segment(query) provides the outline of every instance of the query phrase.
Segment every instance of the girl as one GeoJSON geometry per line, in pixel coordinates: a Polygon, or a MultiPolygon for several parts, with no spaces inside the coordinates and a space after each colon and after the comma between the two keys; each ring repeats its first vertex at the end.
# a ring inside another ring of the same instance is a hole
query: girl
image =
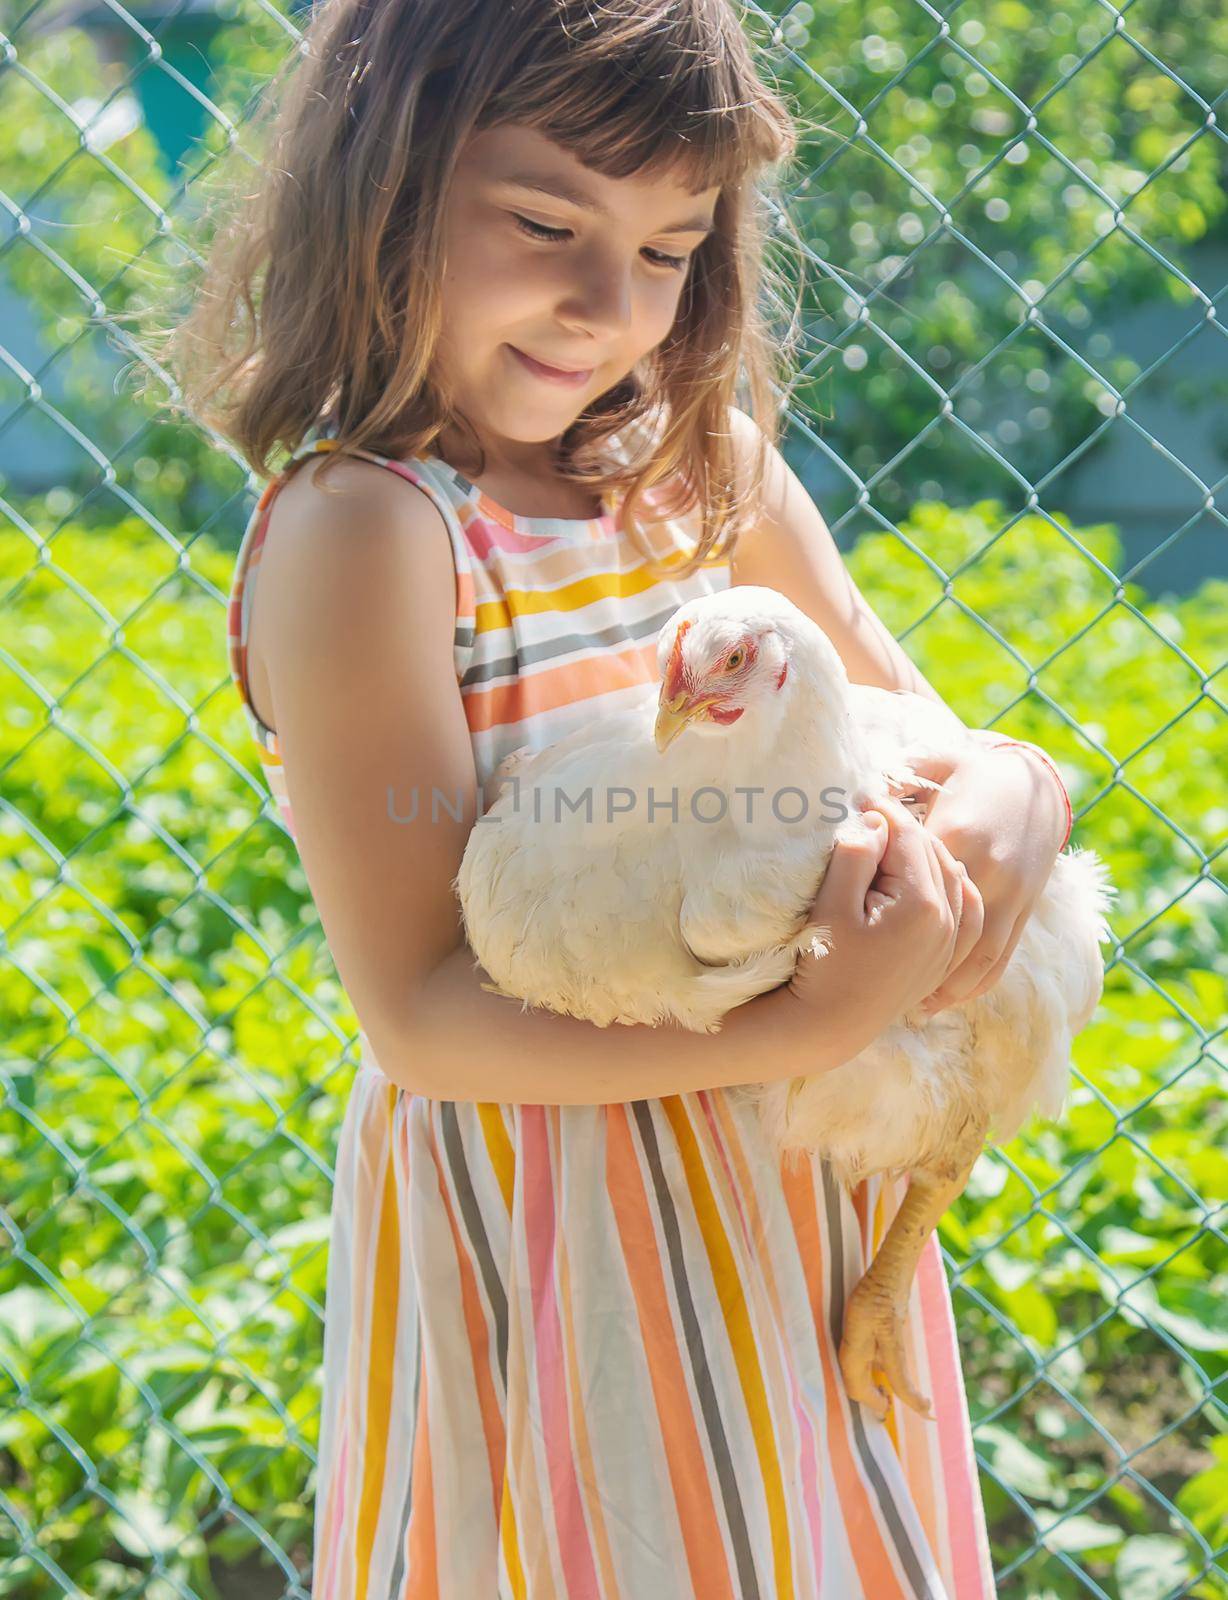
{"type": "Polygon", "coordinates": [[[657,630],[688,597],[741,581],[778,587],[828,630],[854,679],[934,695],[847,577],[824,523],[774,446],[768,335],[759,315],[762,180],[794,147],[786,108],[759,79],[728,0],[324,0],[292,65],[264,174],[214,244],[205,290],[178,338],[188,408],[234,441],[262,476],[278,446],[293,453],[259,499],[239,555],[231,611],[232,662],[272,788],[294,833],[334,959],[359,1018],[364,1054],[340,1132],[328,1281],[312,1594],[319,1600],[817,1600],[982,1600],[994,1588],[947,1287],[936,1239],[924,1251],[909,1318],[912,1377],[934,1400],[931,1420],[897,1406],[882,1425],[847,1400],[836,1359],[845,1299],[896,1210],[904,1185],[874,1179],[845,1195],[819,1163],[777,1166],[728,1086],[837,1066],[920,998],[955,1004],[995,982],[1063,841],[1063,799],[1030,749],[933,769],[946,783],[925,824],[885,800],[875,840],[838,847],[813,914],[834,927],[836,951],[704,1036],[525,1013],[486,991],[462,940],[452,883],[485,786],[507,752],[548,743],[654,680],[657,630]],[[865,913],[871,883],[887,903],[876,920],[865,913]]]}

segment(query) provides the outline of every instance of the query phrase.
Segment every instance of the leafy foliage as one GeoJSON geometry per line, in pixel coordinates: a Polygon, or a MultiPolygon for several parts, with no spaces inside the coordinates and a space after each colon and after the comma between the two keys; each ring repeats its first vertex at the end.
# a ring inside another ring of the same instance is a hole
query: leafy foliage
{"type": "MultiPolygon", "coordinates": [[[[931,680],[966,720],[1038,740],[1062,763],[1079,816],[1075,840],[1102,853],[1120,890],[1105,1004],[1078,1043],[1068,1114],[985,1157],[943,1226],[1001,1593],[1037,1600],[1227,1599],[1228,1504],[1224,1030],[1228,1015],[1225,582],[1177,601],[1122,584],[1117,534],[1040,512],[1062,503],[1064,472],[1127,418],[1137,392],[1168,382],[1165,353],[1143,372],[1115,346],[1114,311],[1149,299],[1189,307],[1191,338],[1219,336],[1209,297],[1180,265],[1185,246],[1225,236],[1224,135],[1209,113],[1228,60],[1228,12],[1214,0],[1044,10],[1005,0],[933,8],[775,0],[748,19],[809,127],[788,208],[808,255],[803,377],[793,396],[790,448],[827,454],[847,486],[823,504],[834,529],[862,511],[879,526],[848,557],[858,582],[931,680]]],[[[0,1597],[219,1595],[216,1578],[258,1558],[293,1597],[309,1560],[331,1156],[355,1058],[356,1021],[337,982],[296,855],[265,800],[246,724],[224,673],[221,606],[252,483],[232,449],[117,395],[112,360],[143,361],[125,320],[139,303],[186,285],[211,229],[208,200],[257,92],[283,60],[293,28],[273,7],[226,4],[212,46],[201,133],[184,168],[170,170],[140,110],[176,16],[153,20],[120,61],[49,4],[13,16],[0,73],[0,150],[7,216],[0,271],[47,355],[33,372],[3,351],[0,411],[77,452],[62,482],[38,498],[9,491],[0,538],[0,1188],[10,1249],[0,1265],[0,1597]]],[[[1210,361],[1191,401],[1205,407],[1225,391],[1210,361]]]]}
{"type": "MultiPolygon", "coordinates": [[[[0,1595],[57,1595],[57,1568],[98,1600],[129,1592],[134,1571],[164,1570],[213,1596],[209,1569],[263,1545],[290,1573],[308,1562],[331,1156],[348,1087],[357,1023],[337,982],[295,853],[265,801],[247,725],[223,669],[222,610],[232,559],[203,538],[183,558],[134,517],[105,530],[67,525],[41,549],[16,530],[0,535],[0,583],[10,655],[0,716],[0,914],[6,959],[0,966],[0,1181],[13,1248],[0,1271],[0,1481],[11,1512],[0,1520],[0,1595]]],[[[1228,893],[1202,862],[1224,848],[1228,721],[1214,695],[1228,583],[1158,605],[1104,576],[1119,556],[1112,528],[1068,529],[1033,515],[1005,531],[1000,508],[988,502],[962,512],[927,503],[894,535],[863,539],[849,564],[932,682],[966,720],[1039,740],[1061,761],[1079,817],[1076,840],[1103,853],[1121,890],[1105,1005],[1076,1048],[1077,1081],[1067,1117],[985,1157],[944,1227],[998,1566],[1017,1564],[1036,1594],[1074,1595],[1073,1562],[1123,1600],[1155,1592],[1156,1574],[1179,1572],[1194,1596],[1221,1596],[1220,1577],[1196,1574],[1228,1537],[1228,1458],[1213,1389],[1228,1369],[1225,1259],[1211,1201],[1228,1191],[1222,1051],[1214,1037],[1228,1021],[1228,893]]]]}
{"type": "Polygon", "coordinates": [[[923,497],[963,504],[986,495],[1012,503],[1025,487],[1044,486],[1046,503],[1062,506],[1071,468],[1112,429],[1131,426],[1119,401],[1164,393],[1195,407],[1228,395],[1213,304],[1181,263],[1190,244],[1224,236],[1228,218],[1228,146],[1213,111],[1228,69],[1228,11],[1214,0],[1132,4],[1122,16],[1108,7],[1035,8],[1015,0],[981,0],[945,7],[781,0],[752,10],[752,31],[790,96],[806,133],[789,189],[786,271],[793,278],[793,236],[805,247],[806,320],[802,379],[794,393],[795,433],[828,456],[847,486],[824,502],[832,526],[855,506],[861,481],[870,485],[873,513],[896,520],[923,497]],[[1188,310],[1189,338],[1202,338],[1210,390],[1180,391],[1162,353],[1145,368],[1119,347],[1114,325],[1128,306],[1166,302],[1188,310]]]}

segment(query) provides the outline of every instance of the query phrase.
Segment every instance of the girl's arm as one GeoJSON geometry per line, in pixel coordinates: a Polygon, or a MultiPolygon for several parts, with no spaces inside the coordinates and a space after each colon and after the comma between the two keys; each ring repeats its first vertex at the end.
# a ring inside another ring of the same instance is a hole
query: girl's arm
{"type": "Polygon", "coordinates": [[[359,461],[339,463],[330,495],[313,487],[310,461],[285,484],[272,505],[252,614],[249,648],[259,661],[271,703],[261,708],[277,730],[301,860],[341,979],[383,1073],[404,1089],[450,1100],[561,1104],[609,1103],[791,1076],[839,1065],[868,1043],[883,1025],[872,1007],[835,996],[818,1024],[815,1011],[787,986],[738,1006],[713,1036],[671,1027],[597,1027],[582,1020],[522,1009],[487,990],[465,941],[452,883],[479,806],[470,740],[454,669],[455,574],[447,531],[426,495],[377,466],[359,461]],[[450,799],[431,818],[431,789],[450,799]],[[415,785],[419,795],[418,819],[408,822],[415,785]]]}
{"type": "Polygon", "coordinates": [[[845,1037],[838,1028],[818,1028],[787,984],[728,1012],[717,1034],[700,1034],[677,1026],[613,1025],[606,1028],[548,1011],[521,1011],[515,1003],[481,988],[483,976],[467,946],[461,946],[424,977],[412,1008],[407,1005],[398,1030],[373,1043],[382,1070],[399,1085],[434,1098],[459,1101],[578,1105],[618,1103],[819,1072],[849,1061],[873,1037],[845,1037]]]}

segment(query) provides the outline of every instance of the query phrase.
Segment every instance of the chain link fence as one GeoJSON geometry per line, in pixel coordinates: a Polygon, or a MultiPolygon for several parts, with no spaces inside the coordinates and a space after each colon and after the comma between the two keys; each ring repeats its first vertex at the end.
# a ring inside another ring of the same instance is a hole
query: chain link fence
{"type": "MultiPolygon", "coordinates": [[[[803,156],[779,205],[783,259],[802,245],[807,318],[785,442],[876,609],[964,720],[1039,741],[1060,761],[1076,806],[1076,841],[1099,850],[1120,889],[1103,1008],[1077,1045],[1068,1114],[985,1156],[943,1227],[1000,1594],[1128,1600],[1228,1597],[1228,1256],[1225,1252],[1228,760],[1223,302],[1228,265],[1222,121],[1228,18],[1215,3],[864,5],[751,6],[746,26],[804,122],[803,156]]],[[[36,0],[3,8],[0,39],[0,988],[0,1596],[307,1596],[331,1154],[356,1055],[356,1023],[335,978],[300,867],[267,799],[226,669],[223,606],[239,536],[259,486],[229,446],[126,395],[120,373],[149,363],[124,313],[192,268],[209,172],[244,137],[260,90],[300,35],[294,17],[261,0],[140,7],[36,0]]]]}

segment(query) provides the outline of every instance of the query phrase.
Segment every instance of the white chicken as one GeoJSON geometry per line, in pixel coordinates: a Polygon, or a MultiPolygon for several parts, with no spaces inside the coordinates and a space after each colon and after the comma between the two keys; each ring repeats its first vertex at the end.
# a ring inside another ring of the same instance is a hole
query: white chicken
{"type": "MultiPolygon", "coordinates": [[[[972,737],[946,708],[922,696],[852,684],[826,633],[779,592],[758,586],[737,586],[681,605],[657,637],[659,685],[647,685],[641,700],[536,752],[518,751],[500,769],[503,790],[471,832],[455,883],[469,946],[498,993],[602,1025],[675,1023],[714,1032],[726,1011],[789,980],[801,951],[826,952],[829,933],[807,919],[838,835],[864,828],[859,811],[885,793],[925,787],[908,762],[972,737]]],[[[911,1174],[900,1210],[848,1306],[839,1357],[847,1391],[883,1418],[889,1395],[873,1376],[876,1366],[905,1403],[929,1415],[907,1372],[901,1337],[915,1268],[929,1234],[962,1188],[985,1143],[1010,1139],[1033,1111],[1057,1116],[1065,1099],[1072,1037],[1089,1019],[1101,995],[1110,885],[1094,853],[1073,848],[1060,856],[999,981],[985,995],[935,1015],[905,1014],[851,1061],[832,1071],[729,1090],[754,1099],[775,1149],[817,1151],[847,1187],[874,1173],[911,1174]]]]}

